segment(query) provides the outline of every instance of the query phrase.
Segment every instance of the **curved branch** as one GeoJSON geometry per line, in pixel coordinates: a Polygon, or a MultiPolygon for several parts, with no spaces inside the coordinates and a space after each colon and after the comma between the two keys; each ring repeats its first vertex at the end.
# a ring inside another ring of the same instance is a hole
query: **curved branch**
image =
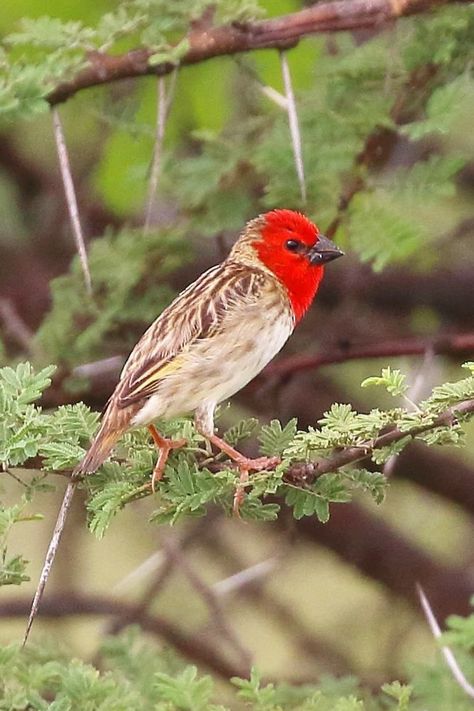
{"type": "Polygon", "coordinates": [[[472,577],[465,565],[450,565],[442,563],[394,527],[354,502],[350,506],[334,505],[329,523],[323,524],[310,517],[305,517],[295,523],[296,531],[306,540],[325,547],[337,554],[341,559],[408,602],[418,612],[420,607],[415,583],[421,583],[438,615],[443,620],[450,614],[468,615],[470,610],[469,600],[472,594],[472,577]]]}
{"type": "MultiPolygon", "coordinates": [[[[420,13],[439,5],[470,2],[470,0],[338,0],[334,2],[323,2],[295,13],[257,22],[242,24],[236,23],[215,27],[196,26],[188,34],[189,49],[180,61],[181,66],[195,64],[211,58],[266,48],[284,49],[296,45],[301,38],[310,34],[376,27],[404,16],[420,13]]],[[[82,89],[109,83],[121,79],[150,75],[164,76],[174,70],[175,64],[167,61],[154,66],[148,62],[154,53],[153,49],[141,48],[116,56],[98,52],[89,53],[89,66],[79,72],[69,81],[59,84],[48,96],[49,104],[54,105],[65,101],[82,89]]]]}
{"type": "Polygon", "coordinates": [[[314,355],[297,355],[282,359],[268,366],[263,373],[267,376],[285,376],[297,372],[352,360],[359,360],[418,355],[422,355],[430,351],[436,354],[456,355],[474,353],[474,333],[443,336],[437,339],[403,339],[353,347],[349,344],[344,344],[334,350],[314,355]]]}
{"type": "MultiPolygon", "coordinates": [[[[155,614],[141,613],[137,616],[136,606],[132,603],[127,603],[100,595],[91,595],[69,592],[49,596],[42,602],[40,617],[56,619],[64,617],[85,615],[104,616],[118,616],[137,623],[145,630],[160,637],[173,647],[186,658],[205,666],[226,680],[235,675],[245,677],[249,671],[240,665],[229,662],[216,648],[216,644],[209,644],[204,640],[188,636],[178,627],[168,620],[155,614]]],[[[0,603],[0,617],[24,617],[28,614],[31,602],[29,598],[20,597],[9,600],[0,603]]]]}

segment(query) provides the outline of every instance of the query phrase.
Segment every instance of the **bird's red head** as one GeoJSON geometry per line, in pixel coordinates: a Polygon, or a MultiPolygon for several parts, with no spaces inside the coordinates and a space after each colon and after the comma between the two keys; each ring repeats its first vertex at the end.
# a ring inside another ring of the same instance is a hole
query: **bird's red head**
{"type": "Polygon", "coordinates": [[[263,215],[264,224],[260,232],[260,238],[252,243],[261,262],[273,272],[286,289],[297,321],[300,320],[310,305],[316,294],[324,273],[324,264],[344,254],[327,238],[321,234],[317,226],[301,213],[285,209],[277,209],[263,215]]]}

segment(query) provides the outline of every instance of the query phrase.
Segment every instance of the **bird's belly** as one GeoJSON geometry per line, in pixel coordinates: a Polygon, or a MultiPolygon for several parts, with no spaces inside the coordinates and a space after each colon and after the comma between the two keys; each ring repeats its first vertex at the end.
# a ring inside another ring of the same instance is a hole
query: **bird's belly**
{"type": "Polygon", "coordinates": [[[216,404],[232,396],[254,378],[281,349],[293,330],[293,320],[290,314],[285,312],[276,317],[269,311],[263,323],[252,323],[246,320],[209,338],[194,344],[180,369],[163,380],[158,390],[136,415],[133,422],[135,426],[145,424],[157,417],[172,417],[193,411],[204,403],[216,404]]]}

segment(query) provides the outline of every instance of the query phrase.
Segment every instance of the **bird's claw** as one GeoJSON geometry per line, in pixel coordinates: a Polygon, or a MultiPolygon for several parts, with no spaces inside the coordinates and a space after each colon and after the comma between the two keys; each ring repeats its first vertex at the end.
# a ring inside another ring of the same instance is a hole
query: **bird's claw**
{"type": "Polygon", "coordinates": [[[273,468],[278,465],[282,460],[278,457],[262,457],[253,459],[242,456],[235,460],[240,472],[239,484],[236,486],[233,501],[233,515],[238,518],[241,518],[240,509],[245,499],[245,487],[248,481],[250,471],[258,472],[266,469],[273,468]]]}
{"type": "Polygon", "coordinates": [[[156,482],[160,481],[163,476],[165,468],[169,455],[172,450],[181,448],[187,444],[187,442],[184,438],[176,440],[163,438],[159,446],[159,454],[158,459],[154,468],[151,480],[151,489],[153,493],[155,493],[156,487],[156,482]]]}

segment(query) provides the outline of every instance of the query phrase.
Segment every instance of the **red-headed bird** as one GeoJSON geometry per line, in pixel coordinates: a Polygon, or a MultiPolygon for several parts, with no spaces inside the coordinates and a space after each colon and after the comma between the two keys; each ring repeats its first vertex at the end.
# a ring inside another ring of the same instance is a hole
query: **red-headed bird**
{"type": "Polygon", "coordinates": [[[160,454],[152,475],[152,486],[162,476],[170,450],[183,445],[184,441],[167,439],[159,433],[153,423],[156,418],[168,418],[194,411],[196,430],[237,464],[242,474],[261,469],[273,463],[270,458],[248,459],[216,435],[214,429],[214,412],[217,404],[232,396],[256,376],[281,349],[312,302],[323,277],[325,264],[344,254],[303,214],[285,209],[278,209],[259,216],[248,223],[226,259],[203,274],[174,300],[151,325],[131,352],[103,415],[101,426],[84,458],[76,468],[65,495],[30,615],[25,641],[35,615],[56,551],[78,476],[96,471],[109,455],[114,445],[125,431],[147,425],[160,454]]]}

